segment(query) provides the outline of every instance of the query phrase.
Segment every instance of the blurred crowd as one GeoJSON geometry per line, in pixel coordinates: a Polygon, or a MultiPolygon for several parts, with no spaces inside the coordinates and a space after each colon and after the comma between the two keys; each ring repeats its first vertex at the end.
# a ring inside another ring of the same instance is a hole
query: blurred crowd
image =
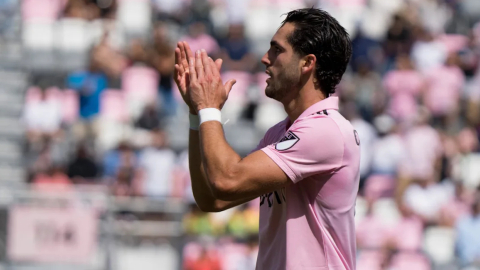
{"type": "MultiPolygon", "coordinates": [[[[204,214],[195,206],[189,183],[187,145],[188,126],[183,127],[188,111],[181,102],[172,79],[174,67],[174,49],[178,40],[187,40],[193,50],[204,49],[214,58],[223,58],[222,75],[224,79],[236,78],[237,82],[223,112],[230,126],[250,127],[258,140],[270,126],[286,117],[282,105],[267,99],[263,94],[266,76],[260,58],[268,49],[270,39],[282,21],[281,14],[300,7],[321,7],[335,16],[351,35],[354,50],[351,63],[336,93],[340,98],[342,114],[349,119],[359,134],[361,143],[361,181],[356,214],[357,227],[358,269],[480,269],[480,0],[470,0],[186,0],[23,0],[22,5],[25,49],[38,54],[46,51],[59,51],[72,59],[83,51],[85,63],[82,68],[52,72],[32,72],[31,85],[26,94],[24,112],[27,142],[25,152],[29,172],[27,181],[42,189],[53,184],[68,188],[75,184],[107,186],[116,196],[143,196],[160,200],[171,197],[183,198],[192,206],[183,220],[189,241],[185,248],[184,269],[254,269],[258,226],[258,201],[221,213],[204,214]],[[41,40],[53,38],[52,45],[41,40]],[[49,27],[57,27],[53,34],[49,27]]],[[[0,15],[7,11],[13,0],[0,0],[0,15]]],[[[9,24],[2,21],[0,32],[9,24]]],[[[238,150],[247,154],[252,148],[238,150]]]]}

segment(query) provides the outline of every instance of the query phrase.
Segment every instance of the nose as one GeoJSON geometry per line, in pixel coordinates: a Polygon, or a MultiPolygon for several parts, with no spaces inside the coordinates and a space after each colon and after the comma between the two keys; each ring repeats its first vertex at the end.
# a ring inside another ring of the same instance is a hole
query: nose
{"type": "Polygon", "coordinates": [[[261,60],[261,61],[266,67],[270,66],[270,62],[268,58],[268,52],[264,54],[261,60]]]}

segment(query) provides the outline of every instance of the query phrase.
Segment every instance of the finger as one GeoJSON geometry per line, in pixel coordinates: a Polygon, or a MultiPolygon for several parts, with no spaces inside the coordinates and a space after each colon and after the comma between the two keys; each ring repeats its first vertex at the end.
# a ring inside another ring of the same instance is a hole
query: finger
{"type": "MultiPolygon", "coordinates": [[[[213,59],[209,57],[208,60],[209,58],[210,67],[212,67],[211,70],[213,75],[216,76],[220,76],[220,69],[218,68],[218,64],[218,63],[213,61],[213,59]],[[213,67],[217,67],[217,68],[215,68],[213,67]]],[[[220,67],[222,63],[221,64],[222,60],[220,59],[219,58],[220,62],[220,67]]]]}
{"type": "Polygon", "coordinates": [[[195,55],[195,68],[198,80],[202,79],[204,76],[204,69],[201,57],[201,52],[198,50],[195,55]]]}
{"type": "Polygon", "coordinates": [[[195,68],[195,59],[194,57],[190,57],[188,62],[189,62],[189,75],[190,84],[196,83],[197,79],[197,76],[195,68]]]}
{"type": "MultiPolygon", "coordinates": [[[[175,70],[177,75],[176,76],[176,77],[180,77],[183,76],[184,72],[184,71],[183,67],[179,66],[181,65],[175,64],[175,70]]],[[[179,78],[175,78],[178,80],[179,80],[179,78]]]]}
{"type": "Polygon", "coordinates": [[[220,59],[215,60],[215,64],[218,70],[220,71],[223,63],[223,60],[219,58],[220,59]]]}
{"type": "Polygon", "coordinates": [[[179,46],[181,53],[181,63],[184,69],[188,70],[189,66],[188,59],[189,59],[187,53],[185,49],[185,43],[183,42],[179,42],[179,46]]]}
{"type": "Polygon", "coordinates": [[[181,58],[181,51],[179,47],[175,48],[175,64],[177,64],[177,65],[181,63],[182,59],[181,58]]]}
{"type": "Polygon", "coordinates": [[[189,42],[184,41],[183,44],[185,56],[186,62],[186,67],[188,67],[188,60],[192,58],[193,56],[194,58],[194,55],[188,43],[189,42]]]}
{"type": "Polygon", "coordinates": [[[224,89],[225,87],[227,97],[228,97],[233,87],[233,86],[236,82],[236,80],[234,79],[230,79],[232,80],[228,80],[225,84],[224,89]]]}
{"type": "Polygon", "coordinates": [[[180,65],[176,64],[173,66],[175,67],[175,71],[180,75],[184,74],[183,73],[183,68],[180,67],[180,65]]]}
{"type": "Polygon", "coordinates": [[[209,58],[205,50],[202,49],[201,52],[202,63],[203,63],[205,75],[213,75],[212,69],[216,69],[211,67],[214,67],[212,66],[211,65],[211,58],[209,58]]]}

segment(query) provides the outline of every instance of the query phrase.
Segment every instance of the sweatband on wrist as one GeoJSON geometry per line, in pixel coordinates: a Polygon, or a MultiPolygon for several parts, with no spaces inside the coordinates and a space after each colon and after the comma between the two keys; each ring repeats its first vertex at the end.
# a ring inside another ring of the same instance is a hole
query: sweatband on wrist
{"type": "Polygon", "coordinates": [[[199,131],[200,119],[198,115],[194,115],[190,113],[189,116],[190,129],[199,131]]]}
{"type": "Polygon", "coordinates": [[[217,121],[221,123],[221,111],[215,108],[204,108],[206,109],[201,109],[198,113],[200,121],[200,125],[205,122],[210,121],[217,121]]]}

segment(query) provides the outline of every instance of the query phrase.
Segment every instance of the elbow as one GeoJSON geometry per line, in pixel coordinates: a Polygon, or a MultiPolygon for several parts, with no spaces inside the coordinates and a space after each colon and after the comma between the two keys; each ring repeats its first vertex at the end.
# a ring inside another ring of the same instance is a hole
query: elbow
{"type": "Polygon", "coordinates": [[[232,201],[236,199],[234,197],[235,191],[234,181],[231,181],[227,178],[218,178],[216,179],[215,179],[211,182],[212,192],[213,195],[216,199],[224,201],[232,201]]]}
{"type": "Polygon", "coordinates": [[[210,213],[219,212],[222,210],[218,208],[214,205],[216,204],[201,204],[197,202],[197,205],[202,212],[210,213]]]}

